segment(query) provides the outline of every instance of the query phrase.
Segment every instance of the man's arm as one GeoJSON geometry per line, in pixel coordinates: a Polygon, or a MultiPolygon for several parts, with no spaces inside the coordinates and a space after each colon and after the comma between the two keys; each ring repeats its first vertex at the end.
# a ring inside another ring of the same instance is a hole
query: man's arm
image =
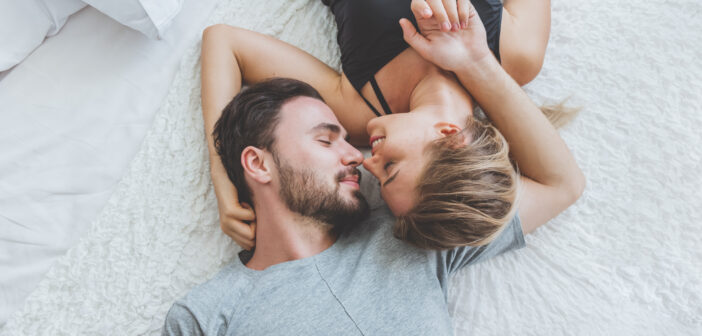
{"type": "Polygon", "coordinates": [[[475,10],[472,7],[468,27],[457,32],[437,33],[426,37],[419,34],[407,19],[401,20],[405,40],[422,56],[445,70],[454,72],[464,87],[469,91],[491,120],[506,138],[510,146],[510,153],[517,163],[521,174],[522,190],[519,202],[519,210],[524,232],[528,233],[557,215],[578,199],[585,188],[585,178],[568,148],[556,131],[539,109],[516,83],[501,67],[495,58],[490,54],[486,41],[484,28],[475,10]]]}
{"type": "Polygon", "coordinates": [[[200,325],[196,318],[188,308],[176,302],[168,312],[164,326],[162,330],[162,336],[199,335],[204,335],[200,325]]]}

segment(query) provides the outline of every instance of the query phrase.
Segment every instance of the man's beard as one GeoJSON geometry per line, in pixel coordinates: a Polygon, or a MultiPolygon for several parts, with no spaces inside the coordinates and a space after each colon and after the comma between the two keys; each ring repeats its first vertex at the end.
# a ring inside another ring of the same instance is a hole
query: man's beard
{"type": "MultiPolygon", "coordinates": [[[[334,187],[329,186],[313,169],[296,169],[273,153],[273,157],[278,167],[280,182],[280,196],[290,210],[328,226],[331,233],[338,236],[348,233],[360,225],[362,220],[369,215],[369,207],[365,198],[358,189],[353,192],[353,200],[347,200],[341,195],[339,183],[334,187]]],[[[335,177],[337,183],[347,176],[357,174],[360,182],[360,172],[353,167],[339,172],[335,177]]]]}

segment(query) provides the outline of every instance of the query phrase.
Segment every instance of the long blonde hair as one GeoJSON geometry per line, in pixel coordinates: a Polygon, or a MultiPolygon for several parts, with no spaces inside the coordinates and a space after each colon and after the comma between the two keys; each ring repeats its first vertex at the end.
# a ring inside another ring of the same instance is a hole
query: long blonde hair
{"type": "MultiPolygon", "coordinates": [[[[418,247],[428,249],[447,249],[459,246],[479,246],[487,244],[494,240],[503,230],[516,213],[516,197],[518,192],[519,174],[516,165],[510,160],[508,143],[500,131],[485,118],[477,118],[471,120],[461,133],[434,141],[425,148],[425,154],[428,159],[416,188],[418,200],[414,208],[397,219],[393,232],[396,237],[418,247]],[[463,144],[464,137],[468,140],[468,145],[463,144]]],[[[566,107],[562,101],[558,104],[541,106],[541,110],[553,125],[557,128],[567,123],[577,115],[579,108],[566,107]]]]}

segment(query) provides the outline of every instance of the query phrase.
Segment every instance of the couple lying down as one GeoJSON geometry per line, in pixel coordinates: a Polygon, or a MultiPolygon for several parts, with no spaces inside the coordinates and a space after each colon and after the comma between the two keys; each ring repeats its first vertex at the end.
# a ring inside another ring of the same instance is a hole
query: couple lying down
{"type": "Polygon", "coordinates": [[[549,1],[507,0],[503,8],[499,1],[380,0],[325,0],[336,17],[344,74],[339,74],[305,52],[271,37],[224,25],[211,26],[204,32],[202,50],[202,101],[211,160],[211,169],[223,230],[248,251],[212,279],[195,288],[171,307],[166,319],[163,334],[332,334],[336,335],[453,334],[446,304],[448,276],[468,265],[524,245],[524,236],[577,201],[584,188],[584,177],[569,150],[545,116],[518,86],[538,74],[548,36],[550,12],[549,1]],[[359,188],[361,164],[377,178],[385,205],[370,210],[359,188]],[[352,144],[371,144],[372,156],[365,159],[352,144]],[[490,121],[472,116],[474,101],[481,106],[490,121]],[[538,53],[532,50],[539,41],[543,42],[538,53]],[[252,86],[240,93],[242,82],[252,86]],[[527,22],[537,17],[544,22],[527,22]]]}

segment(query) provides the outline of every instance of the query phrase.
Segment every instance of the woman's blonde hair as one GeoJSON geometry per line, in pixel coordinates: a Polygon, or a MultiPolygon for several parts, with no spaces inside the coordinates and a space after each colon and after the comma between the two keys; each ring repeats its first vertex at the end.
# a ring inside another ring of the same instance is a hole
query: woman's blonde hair
{"type": "MultiPolygon", "coordinates": [[[[503,135],[487,119],[472,119],[462,132],[432,142],[425,149],[425,156],[428,160],[420,177],[416,190],[418,197],[416,206],[407,213],[398,217],[393,230],[395,236],[418,247],[428,249],[447,249],[459,246],[479,246],[488,244],[498,236],[515,214],[517,207],[515,203],[518,190],[519,175],[509,156],[509,146],[503,135]],[[464,145],[464,139],[468,139],[468,143],[464,145]]],[[[554,126],[559,127],[571,120],[580,109],[564,107],[564,103],[553,105],[545,105],[540,108],[554,126]]]]}

